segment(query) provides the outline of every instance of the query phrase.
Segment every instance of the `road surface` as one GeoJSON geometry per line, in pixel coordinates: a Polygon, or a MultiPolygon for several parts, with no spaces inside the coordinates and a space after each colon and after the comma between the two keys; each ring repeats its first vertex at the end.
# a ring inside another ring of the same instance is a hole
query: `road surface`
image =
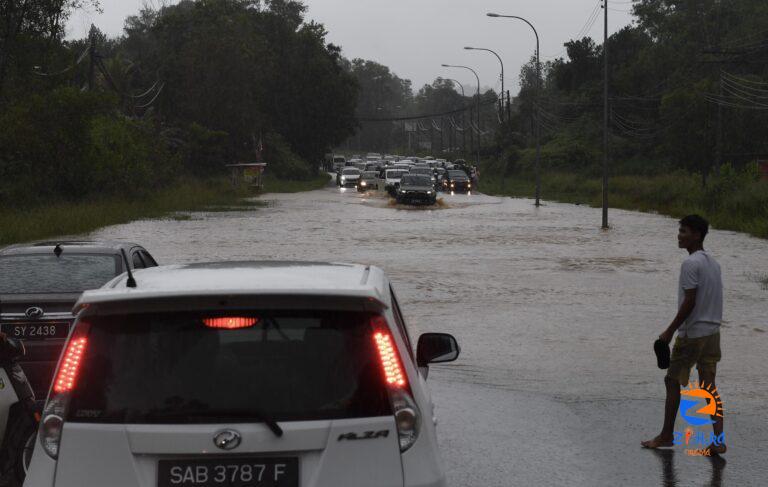
{"type": "Polygon", "coordinates": [[[470,195],[445,196],[437,209],[406,209],[391,205],[387,199],[330,188],[306,193],[262,196],[269,206],[252,211],[191,213],[188,220],[153,220],[108,227],[89,237],[135,240],[146,246],[161,263],[250,259],[294,259],[369,263],[383,267],[394,282],[412,333],[442,331],[455,334],[463,349],[459,362],[433,368],[429,378],[437,406],[440,442],[452,486],[731,486],[765,485],[768,469],[768,373],[768,293],[757,280],[759,271],[768,272],[768,242],[732,232],[712,231],[705,244],[724,267],[726,308],[722,339],[724,357],[718,372],[729,450],[724,459],[685,456],[681,448],[662,454],[640,449],[639,442],[659,433],[663,402],[662,374],[656,367],[651,344],[675,314],[677,272],[685,253],[676,248],[677,221],[663,216],[623,211],[611,211],[612,230],[600,231],[600,209],[552,203],[536,209],[530,200],[470,195]]]}

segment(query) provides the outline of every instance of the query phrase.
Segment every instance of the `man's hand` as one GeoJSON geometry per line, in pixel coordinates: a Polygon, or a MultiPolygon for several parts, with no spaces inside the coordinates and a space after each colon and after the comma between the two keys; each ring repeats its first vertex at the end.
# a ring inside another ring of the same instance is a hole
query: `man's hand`
{"type": "Polygon", "coordinates": [[[666,329],[659,337],[660,339],[666,343],[669,344],[672,340],[674,334],[674,330],[666,329]]]}

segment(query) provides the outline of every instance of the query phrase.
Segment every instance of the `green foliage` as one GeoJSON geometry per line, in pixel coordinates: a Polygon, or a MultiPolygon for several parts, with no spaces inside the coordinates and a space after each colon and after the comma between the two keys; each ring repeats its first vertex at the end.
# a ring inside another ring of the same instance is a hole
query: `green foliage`
{"type": "Polygon", "coordinates": [[[265,138],[266,149],[265,156],[269,162],[267,169],[270,174],[282,179],[307,180],[311,178],[312,172],[308,166],[295,154],[294,154],[289,146],[279,134],[273,133],[268,133],[265,138]]]}
{"type": "Polygon", "coordinates": [[[82,92],[71,88],[59,88],[54,90],[19,100],[0,116],[0,201],[5,205],[21,207],[60,201],[78,201],[100,195],[118,194],[127,196],[145,194],[154,189],[167,185],[178,173],[179,159],[172,156],[154,126],[149,122],[116,116],[114,112],[115,99],[106,94],[82,92]]]}
{"type": "Polygon", "coordinates": [[[239,188],[234,190],[227,179],[211,179],[206,181],[180,181],[170,187],[149,194],[142,198],[127,199],[121,196],[111,196],[74,203],[65,202],[45,207],[19,209],[1,208],[0,213],[0,246],[19,242],[23,242],[56,236],[85,233],[104,226],[125,223],[141,218],[168,218],[176,220],[189,219],[184,214],[180,215],[174,213],[181,211],[209,211],[213,208],[222,207],[230,211],[237,209],[251,209],[242,205],[242,198],[248,194],[239,188]]]}

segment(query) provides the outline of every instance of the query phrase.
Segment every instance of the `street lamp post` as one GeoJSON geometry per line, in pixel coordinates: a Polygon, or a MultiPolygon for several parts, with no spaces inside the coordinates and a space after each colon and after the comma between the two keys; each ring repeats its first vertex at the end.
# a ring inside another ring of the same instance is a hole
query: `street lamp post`
{"type": "Polygon", "coordinates": [[[500,56],[494,51],[490,49],[484,48],[468,47],[464,47],[465,50],[485,51],[493,54],[499,60],[501,67],[501,104],[500,106],[501,110],[501,114],[502,120],[504,115],[504,95],[505,91],[504,76],[504,65],[502,60],[500,56]]]}
{"type": "MultiPolygon", "coordinates": [[[[466,69],[470,71],[475,75],[477,82],[477,110],[478,130],[480,130],[480,82],[479,77],[476,71],[470,67],[459,65],[454,65],[442,64],[442,67],[453,68],[459,68],[466,69]]],[[[480,159],[480,134],[478,134],[478,143],[476,149],[476,166],[479,167],[480,159]]]]}
{"type": "Polygon", "coordinates": [[[537,80],[536,87],[536,105],[534,108],[534,112],[536,119],[536,132],[535,136],[536,140],[536,159],[535,163],[536,183],[535,205],[540,207],[541,181],[540,156],[541,150],[541,128],[540,117],[538,113],[538,105],[540,101],[541,91],[541,75],[540,52],[540,42],[538,33],[534,26],[527,20],[518,16],[506,15],[502,15],[494,13],[488,13],[487,16],[497,18],[509,18],[521,20],[530,26],[534,33],[536,38],[536,76],[537,80]]]}

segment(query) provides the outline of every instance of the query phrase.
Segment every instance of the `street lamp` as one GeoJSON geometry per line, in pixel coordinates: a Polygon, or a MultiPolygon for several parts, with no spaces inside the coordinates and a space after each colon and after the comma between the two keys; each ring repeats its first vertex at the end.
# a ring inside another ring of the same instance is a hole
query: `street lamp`
{"type": "Polygon", "coordinates": [[[528,20],[518,16],[506,15],[502,15],[494,13],[487,13],[487,17],[500,18],[509,18],[521,20],[530,26],[534,33],[536,38],[536,103],[534,110],[536,118],[536,159],[535,163],[536,181],[535,205],[540,207],[541,179],[540,161],[541,145],[541,118],[538,114],[538,106],[541,88],[540,42],[537,30],[528,20]]]}
{"type": "Polygon", "coordinates": [[[496,56],[499,61],[501,65],[501,106],[502,118],[503,120],[504,106],[504,98],[505,94],[504,79],[504,65],[502,60],[500,56],[494,51],[490,49],[484,48],[468,47],[464,47],[465,50],[485,51],[491,53],[496,56]]]}
{"type": "MultiPolygon", "coordinates": [[[[466,69],[470,71],[475,75],[477,82],[477,110],[478,130],[480,130],[480,82],[479,77],[476,71],[470,67],[459,65],[454,65],[442,64],[442,67],[451,68],[459,68],[466,69]]],[[[480,167],[479,166],[480,160],[480,134],[478,134],[478,141],[476,155],[476,166],[480,167]]]]}

